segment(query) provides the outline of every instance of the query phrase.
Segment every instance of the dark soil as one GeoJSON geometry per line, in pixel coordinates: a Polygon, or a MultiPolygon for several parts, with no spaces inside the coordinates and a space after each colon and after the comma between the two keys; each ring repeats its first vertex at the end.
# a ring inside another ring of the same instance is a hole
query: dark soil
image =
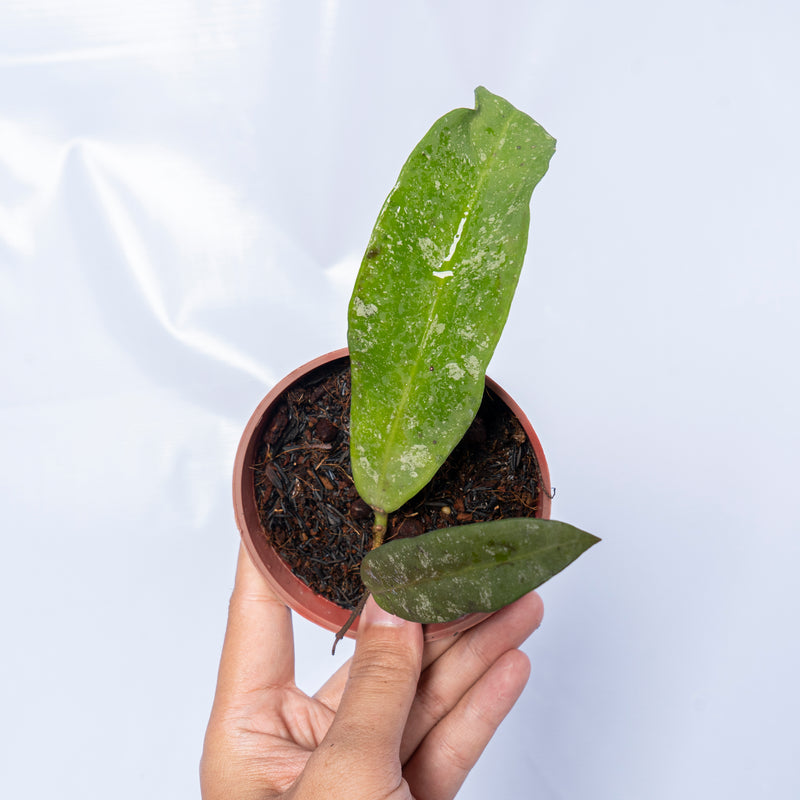
{"type": "MultiPolygon", "coordinates": [[[[314,590],[347,610],[355,608],[364,591],[359,572],[362,558],[370,548],[373,513],[356,492],[350,470],[349,437],[350,377],[348,358],[343,358],[310,374],[285,395],[263,427],[262,440],[254,468],[257,504],[266,536],[295,573],[314,590]]],[[[540,471],[533,451],[521,426],[508,408],[487,389],[478,413],[470,429],[427,487],[390,516],[386,540],[416,535],[439,528],[518,516],[534,517],[541,492],[540,471]]]]}

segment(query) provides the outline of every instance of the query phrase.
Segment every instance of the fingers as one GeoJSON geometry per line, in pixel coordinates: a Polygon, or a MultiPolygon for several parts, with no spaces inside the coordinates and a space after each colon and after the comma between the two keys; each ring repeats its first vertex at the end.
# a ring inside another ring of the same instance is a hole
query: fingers
{"type": "MultiPolygon", "coordinates": [[[[316,693],[313,697],[335,712],[337,709],[349,675],[352,657],[337,669],[334,673],[316,693]]],[[[423,651],[422,666],[423,672],[434,661],[457,642],[459,633],[451,637],[426,644],[423,651]]]]}
{"type": "Polygon", "coordinates": [[[417,688],[423,647],[421,626],[387,614],[370,597],[360,619],[358,636],[347,682],[333,723],[324,740],[312,757],[303,779],[304,787],[309,789],[309,796],[316,796],[314,790],[327,784],[341,787],[341,796],[367,797],[398,786],[402,779],[402,770],[398,756],[402,732],[417,688]]]}
{"type": "Polygon", "coordinates": [[[338,708],[337,716],[330,734],[331,739],[345,740],[362,736],[371,741],[380,740],[381,746],[396,759],[404,726],[417,688],[423,647],[421,626],[388,614],[378,607],[373,598],[369,598],[361,618],[355,652],[350,667],[348,680],[338,708]]]}
{"type": "Polygon", "coordinates": [[[227,627],[221,659],[216,697],[229,700],[232,695],[241,695],[255,690],[285,685],[294,681],[294,653],[290,611],[274,593],[254,566],[243,547],[239,551],[235,584],[230,603],[227,627]]]}
{"type": "Polygon", "coordinates": [[[464,696],[456,706],[427,736],[405,767],[404,774],[413,795],[417,800],[449,800],[454,797],[501,722],[521,694],[529,676],[530,666],[527,657],[518,650],[510,650],[501,656],[464,696]]]}
{"type": "MultiPolygon", "coordinates": [[[[337,709],[348,678],[352,658],[350,658],[332,675],[318,691],[314,697],[335,712],[337,709]]],[[[425,644],[422,659],[422,670],[424,673],[428,666],[459,641],[460,632],[450,637],[425,644]]]]}
{"type": "MultiPolygon", "coordinates": [[[[478,677],[483,670],[477,672],[468,670],[460,643],[466,640],[469,653],[479,656],[478,662],[489,664],[495,657],[509,649],[518,647],[541,623],[543,608],[540,597],[532,593],[494,615],[477,627],[450,637],[425,644],[422,659],[421,697],[416,699],[409,718],[408,737],[404,736],[403,744],[406,749],[413,740],[413,745],[404,755],[408,757],[430,728],[456,702],[478,677]],[[438,661],[445,653],[456,645],[460,645],[451,663],[457,663],[459,668],[451,671],[460,684],[451,689],[449,706],[443,697],[441,703],[434,697],[429,699],[426,694],[429,686],[434,693],[439,690],[431,676],[448,672],[447,662],[441,662],[431,671],[430,666],[438,661]],[[431,706],[443,708],[441,714],[430,713],[425,715],[424,708],[431,710],[431,706]],[[482,642],[489,643],[491,652],[484,653],[482,642]],[[495,635],[499,629],[502,635],[495,635]]],[[[326,682],[315,695],[316,699],[336,711],[349,674],[352,659],[348,659],[326,682]]]]}
{"type": "Polygon", "coordinates": [[[322,703],[335,712],[338,708],[340,700],[348,679],[352,658],[350,658],[336,670],[333,674],[317,692],[314,696],[314,699],[322,703]]]}
{"type": "Polygon", "coordinates": [[[446,651],[442,652],[422,673],[416,698],[411,709],[401,745],[401,761],[405,763],[436,724],[455,708],[468,691],[507,651],[517,649],[540,624],[543,613],[543,606],[538,594],[531,593],[505,608],[474,628],[463,633],[446,651]]]}
{"type": "MultiPolygon", "coordinates": [[[[323,703],[335,712],[337,708],[349,675],[350,665],[353,659],[350,658],[328,679],[315,695],[315,699],[323,703]]],[[[449,637],[425,644],[422,659],[422,671],[426,670],[428,666],[454,645],[462,634],[458,633],[449,637]]]]}

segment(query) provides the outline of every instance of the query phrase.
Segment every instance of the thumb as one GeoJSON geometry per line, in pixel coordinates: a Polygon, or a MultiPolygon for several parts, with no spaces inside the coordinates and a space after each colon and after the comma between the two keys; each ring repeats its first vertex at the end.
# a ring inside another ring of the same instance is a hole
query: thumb
{"type": "Polygon", "coordinates": [[[402,735],[415,694],[420,674],[423,645],[422,626],[384,612],[370,596],[360,617],[357,642],[346,686],[333,723],[326,737],[326,744],[358,754],[361,761],[374,761],[384,766],[396,762],[399,770],[399,751],[402,735]]]}

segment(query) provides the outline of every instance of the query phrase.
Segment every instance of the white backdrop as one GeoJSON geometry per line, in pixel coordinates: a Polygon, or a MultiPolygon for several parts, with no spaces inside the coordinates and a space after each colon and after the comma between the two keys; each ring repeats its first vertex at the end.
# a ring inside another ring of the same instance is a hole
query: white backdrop
{"type": "MultiPolygon", "coordinates": [[[[546,622],[525,647],[533,662],[532,682],[459,795],[466,800],[509,797],[610,800],[798,798],[798,513],[798,232],[800,13],[789,0],[686,0],[657,4],[631,0],[539,2],[270,2],[266,0],[7,0],[0,10],[0,496],[2,503],[0,709],[0,787],[7,798],[197,798],[197,762],[213,689],[237,546],[229,492],[232,459],[241,429],[269,385],[301,362],[345,343],[345,303],[374,219],[408,152],[436,118],[456,106],[473,106],[473,88],[481,83],[538,119],[559,141],[550,172],[534,194],[531,242],[514,308],[489,373],[525,408],[544,444],[557,492],[553,515],[596,533],[605,541],[542,589],[546,622]]],[[[353,649],[329,658],[330,635],[298,620],[299,683],[313,690],[353,649]]]]}

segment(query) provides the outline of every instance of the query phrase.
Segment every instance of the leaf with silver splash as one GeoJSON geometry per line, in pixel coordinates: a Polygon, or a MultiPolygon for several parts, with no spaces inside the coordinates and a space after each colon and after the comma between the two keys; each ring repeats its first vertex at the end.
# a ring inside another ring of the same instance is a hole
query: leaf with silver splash
{"type": "Polygon", "coordinates": [[[390,541],[372,551],[364,558],[361,568],[362,581],[380,606],[391,613],[413,621],[428,623],[448,622],[469,613],[496,611],[536,588],[563,569],[600,539],[564,522],[529,518],[514,518],[441,529],[417,537],[390,541]]]}
{"type": "Polygon", "coordinates": [[[350,304],[348,338],[352,369],[351,458],[355,486],[362,498],[378,511],[392,512],[426,485],[464,434],[477,411],[483,391],[486,368],[505,324],[527,245],[532,190],[546,172],[556,142],[539,124],[504,100],[481,87],[476,90],[476,109],[456,109],[438,120],[412,152],[381,211],[362,262],[350,304]]]}

